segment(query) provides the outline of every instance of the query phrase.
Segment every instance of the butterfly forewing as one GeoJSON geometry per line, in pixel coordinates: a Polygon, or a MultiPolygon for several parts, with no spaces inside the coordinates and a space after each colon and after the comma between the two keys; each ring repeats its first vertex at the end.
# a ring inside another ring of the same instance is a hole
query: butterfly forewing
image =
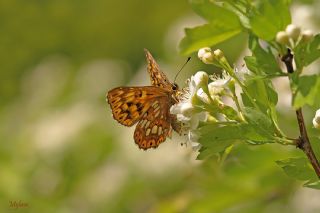
{"type": "Polygon", "coordinates": [[[153,86],[171,89],[172,87],[172,85],[164,73],[160,70],[159,66],[149,51],[145,49],[145,52],[148,66],[147,69],[149,73],[150,77],[151,83],[153,86]]]}
{"type": "Polygon", "coordinates": [[[131,126],[136,123],[149,108],[154,100],[160,97],[168,97],[167,91],[162,89],[151,86],[146,86],[144,87],[119,87],[112,90],[108,92],[107,97],[109,103],[111,107],[114,119],[120,123],[126,126],[131,126]]]}

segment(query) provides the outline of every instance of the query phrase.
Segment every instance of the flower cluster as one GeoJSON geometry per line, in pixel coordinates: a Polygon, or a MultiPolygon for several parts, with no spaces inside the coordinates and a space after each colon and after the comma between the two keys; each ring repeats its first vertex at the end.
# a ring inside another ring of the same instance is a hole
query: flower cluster
{"type": "Polygon", "coordinates": [[[205,71],[199,71],[189,79],[187,81],[188,86],[181,91],[183,91],[178,104],[171,106],[170,113],[177,115],[177,119],[184,124],[184,130],[188,136],[189,141],[193,142],[193,147],[199,147],[199,144],[194,143],[198,139],[197,130],[201,122],[219,122],[217,112],[222,115],[224,120],[231,120],[228,116],[224,114],[224,109],[236,111],[230,107],[225,105],[222,100],[223,95],[233,98],[236,102],[234,79],[235,73],[230,66],[224,56],[222,51],[220,50],[211,51],[211,48],[206,47],[199,50],[198,55],[200,60],[207,64],[215,64],[222,68],[224,68],[220,76],[216,74],[209,76],[205,71]]]}
{"type": "Polygon", "coordinates": [[[287,26],[285,31],[281,31],[277,33],[276,37],[276,41],[281,44],[284,45],[291,47],[293,47],[297,45],[299,42],[306,43],[311,42],[314,37],[314,35],[312,31],[311,30],[307,30],[301,31],[301,28],[298,27],[292,24],[291,24],[287,26]]]}

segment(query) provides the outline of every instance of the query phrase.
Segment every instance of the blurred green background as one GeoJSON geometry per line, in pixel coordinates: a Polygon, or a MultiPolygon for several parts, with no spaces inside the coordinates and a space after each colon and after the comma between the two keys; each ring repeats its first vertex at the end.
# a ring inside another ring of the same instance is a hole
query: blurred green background
{"type": "MultiPolygon", "coordinates": [[[[175,136],[155,150],[141,151],[134,143],[132,136],[134,128],[123,127],[112,119],[110,109],[105,100],[105,93],[114,87],[124,85],[149,85],[143,49],[148,47],[171,80],[187,57],[179,55],[177,46],[183,35],[183,28],[193,26],[202,22],[191,10],[186,0],[147,1],[83,0],[35,0],[31,1],[3,0],[0,4],[0,98],[0,212],[200,212],[320,212],[319,191],[301,188],[301,184],[287,177],[273,161],[301,154],[295,149],[273,145],[257,147],[238,144],[222,164],[215,158],[202,162],[194,160],[196,155],[189,147],[179,145],[186,140],[175,136]],[[11,202],[25,203],[29,206],[17,209],[9,206],[11,202]]],[[[295,1],[293,8],[294,19],[299,26],[319,31],[319,1],[295,1]]],[[[291,136],[296,136],[297,130],[293,111],[288,110],[290,102],[286,95],[287,88],[280,82],[277,87],[283,94],[279,104],[281,125],[291,136]]],[[[243,53],[245,37],[241,36],[220,46],[232,63],[243,64],[236,58],[243,53]]],[[[193,59],[178,78],[181,86],[186,78],[201,68],[212,74],[212,68],[201,65],[193,54],[193,59]]],[[[306,119],[312,120],[312,111],[306,112],[306,119]]]]}

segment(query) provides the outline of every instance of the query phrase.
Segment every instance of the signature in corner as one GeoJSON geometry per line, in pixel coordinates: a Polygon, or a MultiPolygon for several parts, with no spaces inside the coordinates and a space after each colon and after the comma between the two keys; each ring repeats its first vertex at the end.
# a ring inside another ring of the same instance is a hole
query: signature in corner
{"type": "Polygon", "coordinates": [[[23,202],[20,200],[18,201],[9,201],[9,204],[10,208],[16,208],[14,209],[23,208],[28,208],[29,206],[29,204],[25,202],[23,202]]]}

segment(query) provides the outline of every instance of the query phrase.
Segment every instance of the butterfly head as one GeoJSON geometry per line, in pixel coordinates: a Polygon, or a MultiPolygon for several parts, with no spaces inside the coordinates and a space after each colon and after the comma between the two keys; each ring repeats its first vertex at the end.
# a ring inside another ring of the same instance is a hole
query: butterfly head
{"type": "Polygon", "coordinates": [[[179,90],[179,86],[175,83],[173,83],[172,86],[172,90],[175,91],[179,90]]]}

